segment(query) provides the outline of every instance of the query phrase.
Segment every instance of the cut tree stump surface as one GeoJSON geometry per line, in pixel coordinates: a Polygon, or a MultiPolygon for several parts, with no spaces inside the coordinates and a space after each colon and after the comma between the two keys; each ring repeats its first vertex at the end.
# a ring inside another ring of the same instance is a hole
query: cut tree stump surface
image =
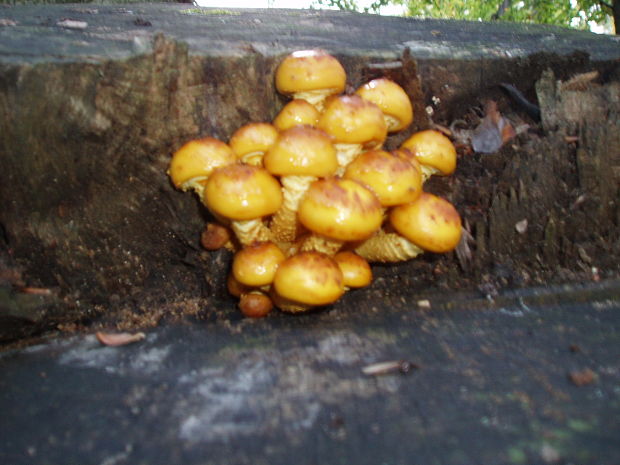
{"type": "Polygon", "coordinates": [[[0,28],[0,52],[4,61],[23,63],[45,63],[55,60],[60,61],[126,59],[152,51],[152,35],[160,33],[188,44],[190,53],[197,54],[242,56],[252,51],[268,56],[277,56],[297,48],[320,47],[334,52],[364,57],[382,55],[395,59],[407,46],[416,58],[490,60],[523,57],[539,52],[549,52],[565,55],[578,51],[585,51],[595,60],[618,59],[620,55],[618,38],[599,36],[586,32],[539,25],[432,20],[378,16],[344,12],[311,10],[202,8],[170,4],[83,5],[42,5],[7,7],[0,10],[0,17],[14,21],[17,25],[0,28]]]}
{"type": "Polygon", "coordinates": [[[434,464],[451,465],[550,464],[611,465],[620,463],[620,282],[580,285],[503,292],[492,301],[480,295],[426,295],[431,308],[418,306],[419,296],[408,292],[367,301],[376,311],[359,315],[353,310],[361,304],[352,293],[345,298],[349,312],[333,311],[303,316],[166,326],[147,332],[146,340],[122,347],[103,347],[93,335],[65,338],[0,355],[0,462],[13,465],[66,464],[196,465],[357,464],[434,464]],[[410,361],[410,371],[367,376],[361,370],[377,362],[410,361]]]}

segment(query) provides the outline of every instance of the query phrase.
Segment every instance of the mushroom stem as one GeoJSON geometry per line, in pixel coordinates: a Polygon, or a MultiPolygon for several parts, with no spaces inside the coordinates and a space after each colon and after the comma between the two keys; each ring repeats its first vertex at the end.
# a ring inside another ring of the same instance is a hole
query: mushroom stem
{"type": "Polygon", "coordinates": [[[433,167],[428,165],[420,164],[421,171],[422,177],[422,182],[424,183],[432,176],[439,173],[441,172],[437,169],[433,167]]]}
{"type": "Polygon", "coordinates": [[[336,147],[338,164],[339,166],[335,174],[339,176],[343,174],[346,168],[363,150],[361,144],[351,143],[337,143],[333,145],[336,147]]]}
{"type": "Polygon", "coordinates": [[[193,190],[198,196],[202,202],[204,195],[205,183],[209,176],[197,176],[181,184],[180,189],[185,192],[193,190]]]}
{"type": "Polygon", "coordinates": [[[326,98],[335,92],[331,89],[319,89],[313,90],[301,91],[293,94],[293,99],[299,99],[304,100],[313,105],[319,112],[323,111],[326,98]]]}
{"type": "Polygon", "coordinates": [[[313,305],[306,304],[290,300],[283,297],[274,292],[269,294],[275,307],[284,312],[289,313],[298,313],[307,311],[313,308],[313,305]]]}
{"type": "Polygon", "coordinates": [[[271,232],[265,225],[261,218],[256,219],[231,221],[231,227],[242,246],[247,246],[255,242],[265,242],[273,240],[271,232]]]}
{"type": "Polygon", "coordinates": [[[382,230],[355,248],[355,252],[370,262],[392,262],[405,261],[414,258],[424,251],[402,236],[395,233],[382,230]]]}
{"type": "Polygon", "coordinates": [[[313,234],[304,240],[300,248],[301,251],[314,251],[321,252],[328,255],[332,256],[336,254],[342,247],[345,242],[338,240],[315,234],[313,234]]]}
{"type": "Polygon", "coordinates": [[[303,176],[291,175],[289,176],[283,176],[280,181],[283,187],[283,202],[281,207],[275,214],[271,222],[270,227],[272,233],[275,241],[284,243],[296,241],[299,226],[299,222],[297,218],[297,212],[300,201],[310,184],[318,178],[314,176],[303,176]]]}
{"type": "Polygon", "coordinates": [[[398,128],[401,126],[401,121],[397,118],[391,115],[385,114],[384,113],[384,117],[388,131],[389,132],[395,132],[399,130],[398,128]]]}
{"type": "Polygon", "coordinates": [[[241,158],[242,163],[255,166],[262,167],[263,165],[262,159],[263,159],[264,152],[260,151],[254,151],[243,155],[241,158]]]}

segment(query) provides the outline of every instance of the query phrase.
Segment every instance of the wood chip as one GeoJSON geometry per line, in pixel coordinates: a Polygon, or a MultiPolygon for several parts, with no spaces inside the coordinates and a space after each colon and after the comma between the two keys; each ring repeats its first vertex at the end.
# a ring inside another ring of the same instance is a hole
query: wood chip
{"type": "Polygon", "coordinates": [[[515,225],[515,229],[519,234],[523,234],[527,231],[528,225],[528,220],[526,219],[522,219],[524,220],[518,221],[515,225]]]}
{"type": "Polygon", "coordinates": [[[100,343],[107,346],[121,346],[140,341],[146,338],[145,333],[141,332],[135,333],[115,333],[97,332],[96,335],[97,338],[100,343]]]}
{"type": "Polygon", "coordinates": [[[30,287],[23,287],[19,289],[20,292],[25,294],[42,295],[52,295],[52,290],[48,288],[30,287]]]}
{"type": "Polygon", "coordinates": [[[597,377],[595,373],[589,368],[584,369],[579,371],[573,371],[568,374],[568,377],[571,382],[577,386],[583,386],[591,384],[595,382],[597,377]]]}
{"type": "Polygon", "coordinates": [[[69,29],[83,30],[87,28],[88,27],[88,23],[87,22],[68,19],[63,19],[65,20],[58,21],[56,24],[57,26],[69,29]]]}
{"type": "Polygon", "coordinates": [[[417,302],[418,307],[421,308],[425,309],[429,309],[431,308],[431,304],[429,300],[427,299],[422,299],[417,302]]]}
{"type": "Polygon", "coordinates": [[[380,362],[369,365],[362,368],[362,373],[368,376],[375,376],[388,374],[397,372],[403,374],[405,374],[415,369],[419,368],[419,366],[413,363],[402,360],[397,361],[392,361],[380,362]]]}

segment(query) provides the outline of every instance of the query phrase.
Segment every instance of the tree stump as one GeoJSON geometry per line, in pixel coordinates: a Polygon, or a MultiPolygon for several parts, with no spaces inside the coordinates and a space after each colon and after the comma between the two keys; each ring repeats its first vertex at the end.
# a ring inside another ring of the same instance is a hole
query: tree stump
{"type": "Polygon", "coordinates": [[[155,323],[165,316],[194,313],[206,319],[230,312],[224,284],[231,256],[225,251],[207,253],[199,247],[199,234],[210,216],[194,197],[174,190],[165,174],[172,152],[189,139],[209,135],[226,141],[233,131],[249,121],[270,121],[286,101],[273,87],[274,72],[281,58],[294,49],[323,47],[338,57],[347,71],[350,90],[377,76],[389,76],[404,87],[414,104],[416,118],[410,129],[389,139],[387,146],[392,149],[413,132],[437,123],[448,125],[486,97],[499,98],[497,84],[512,81],[531,99],[538,97],[543,114],[542,129],[523,134],[494,155],[461,154],[458,171],[451,179],[433,179],[427,188],[454,201],[473,235],[470,259],[459,262],[455,256],[426,256],[411,262],[376,269],[377,284],[362,292],[397,293],[401,286],[450,290],[486,286],[525,286],[549,281],[570,282],[592,279],[594,268],[601,278],[618,277],[619,250],[618,65],[619,49],[614,38],[543,26],[431,21],[323,11],[221,10],[165,5],[14,6],[0,10],[5,25],[0,28],[0,212],[3,282],[7,292],[1,307],[0,322],[8,323],[1,336],[5,341],[48,328],[104,318],[122,327],[155,323]],[[599,70],[599,78],[579,90],[563,90],[559,83],[577,72],[599,70]],[[20,290],[36,288],[35,297],[22,298],[20,290]],[[514,224],[527,219],[527,231],[518,233],[514,224]]]}

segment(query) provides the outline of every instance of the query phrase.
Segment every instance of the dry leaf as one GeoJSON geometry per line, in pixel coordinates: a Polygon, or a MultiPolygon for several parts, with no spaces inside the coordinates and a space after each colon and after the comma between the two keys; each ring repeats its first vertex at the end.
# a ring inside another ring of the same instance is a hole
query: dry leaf
{"type": "Polygon", "coordinates": [[[473,132],[472,141],[473,150],[479,153],[493,153],[500,149],[503,144],[515,136],[516,132],[509,121],[501,115],[497,108],[496,102],[490,100],[485,103],[485,116],[473,132]]]}
{"type": "Polygon", "coordinates": [[[599,71],[593,71],[591,72],[577,74],[567,81],[560,84],[560,91],[584,91],[593,81],[599,77],[599,71]]]}
{"type": "Polygon", "coordinates": [[[143,340],[146,337],[144,332],[132,333],[113,333],[97,332],[96,335],[97,338],[100,343],[107,346],[120,346],[125,345],[143,340]]]}
{"type": "Polygon", "coordinates": [[[591,369],[587,368],[580,371],[573,371],[568,374],[569,380],[577,386],[583,386],[591,384],[596,381],[597,376],[591,369]]]}

